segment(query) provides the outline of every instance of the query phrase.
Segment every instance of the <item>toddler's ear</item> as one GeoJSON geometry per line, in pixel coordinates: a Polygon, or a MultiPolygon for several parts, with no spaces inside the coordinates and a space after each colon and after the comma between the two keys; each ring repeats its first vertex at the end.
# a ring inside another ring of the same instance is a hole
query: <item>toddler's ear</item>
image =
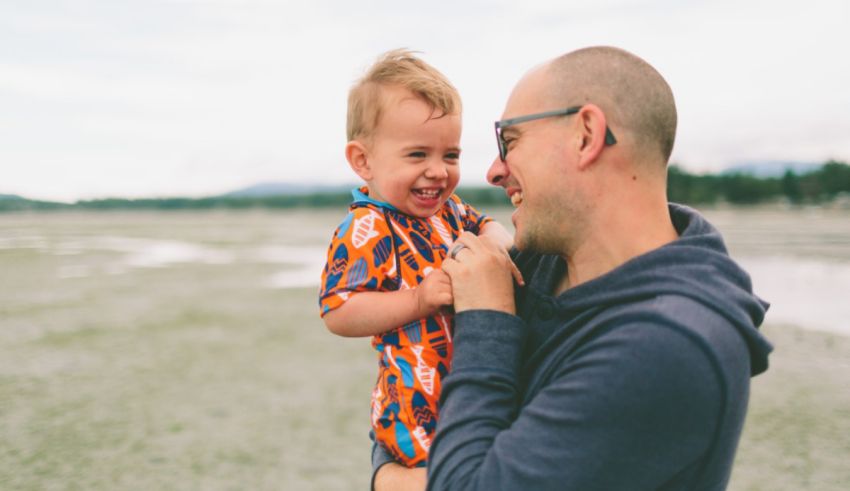
{"type": "Polygon", "coordinates": [[[365,181],[370,181],[372,177],[371,169],[368,162],[367,148],[358,140],[353,140],[348,142],[345,148],[345,154],[351,168],[359,177],[365,181]]]}

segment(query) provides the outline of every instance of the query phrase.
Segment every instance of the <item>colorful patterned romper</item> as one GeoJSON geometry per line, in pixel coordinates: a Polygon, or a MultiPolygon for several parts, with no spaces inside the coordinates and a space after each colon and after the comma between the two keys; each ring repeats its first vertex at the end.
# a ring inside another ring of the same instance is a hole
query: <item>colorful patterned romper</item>
{"type": "MultiPolygon", "coordinates": [[[[453,194],[434,216],[424,219],[409,216],[384,203],[368,198],[365,187],[353,191],[354,199],[348,215],[334,233],[322,277],[320,305],[322,315],[336,308],[357,292],[372,291],[392,291],[416,287],[432,269],[439,269],[451,243],[465,230],[478,234],[481,227],[490,220],[453,194]]],[[[450,369],[453,324],[450,313],[439,313],[435,316],[415,321],[373,338],[372,345],[379,353],[379,374],[372,396],[371,422],[378,442],[400,462],[410,467],[425,465],[437,418],[441,381],[450,369]]]]}

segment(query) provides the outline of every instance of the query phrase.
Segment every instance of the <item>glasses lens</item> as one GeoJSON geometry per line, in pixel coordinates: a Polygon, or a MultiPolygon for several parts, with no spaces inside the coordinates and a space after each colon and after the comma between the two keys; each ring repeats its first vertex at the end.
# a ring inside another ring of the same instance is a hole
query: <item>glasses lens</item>
{"type": "Polygon", "coordinates": [[[502,137],[501,130],[497,123],[495,130],[500,159],[504,162],[506,158],[507,151],[507,147],[505,142],[502,137]]]}

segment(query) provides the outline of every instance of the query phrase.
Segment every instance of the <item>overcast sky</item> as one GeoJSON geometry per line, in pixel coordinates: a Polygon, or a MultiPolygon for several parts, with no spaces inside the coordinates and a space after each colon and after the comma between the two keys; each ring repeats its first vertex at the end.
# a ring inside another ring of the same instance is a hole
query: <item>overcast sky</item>
{"type": "Polygon", "coordinates": [[[671,84],[679,109],[679,130],[672,160],[693,171],[714,171],[739,162],[769,160],[821,162],[831,158],[850,161],[850,4],[848,0],[702,1],[514,1],[387,1],[157,0],[29,1],[0,0],[0,191],[33,198],[63,200],[115,196],[207,195],[226,191],[263,181],[356,183],[343,157],[346,95],[350,85],[381,52],[401,46],[415,49],[453,81],[465,102],[461,184],[480,185],[496,151],[492,128],[516,80],[531,67],[564,52],[589,45],[606,44],[626,48],[652,63],[671,84]]]}

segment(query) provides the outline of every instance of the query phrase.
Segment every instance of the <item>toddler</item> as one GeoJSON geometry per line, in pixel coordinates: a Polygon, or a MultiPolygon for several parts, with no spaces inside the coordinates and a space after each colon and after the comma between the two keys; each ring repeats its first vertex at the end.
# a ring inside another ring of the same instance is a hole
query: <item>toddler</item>
{"type": "Polygon", "coordinates": [[[461,106],[459,94],[442,74],[406,50],[397,50],[384,54],[351,89],[348,101],[346,157],[351,168],[367,185],[353,191],[353,200],[348,214],[333,235],[323,273],[320,297],[321,316],[331,332],[344,336],[372,336],[372,345],[379,353],[379,375],[372,394],[371,421],[377,442],[407,467],[425,466],[436,423],[441,382],[450,369],[452,346],[452,316],[446,308],[452,304],[451,283],[440,267],[452,242],[464,231],[490,235],[507,249],[513,240],[504,228],[452,194],[459,181],[461,106]]]}

